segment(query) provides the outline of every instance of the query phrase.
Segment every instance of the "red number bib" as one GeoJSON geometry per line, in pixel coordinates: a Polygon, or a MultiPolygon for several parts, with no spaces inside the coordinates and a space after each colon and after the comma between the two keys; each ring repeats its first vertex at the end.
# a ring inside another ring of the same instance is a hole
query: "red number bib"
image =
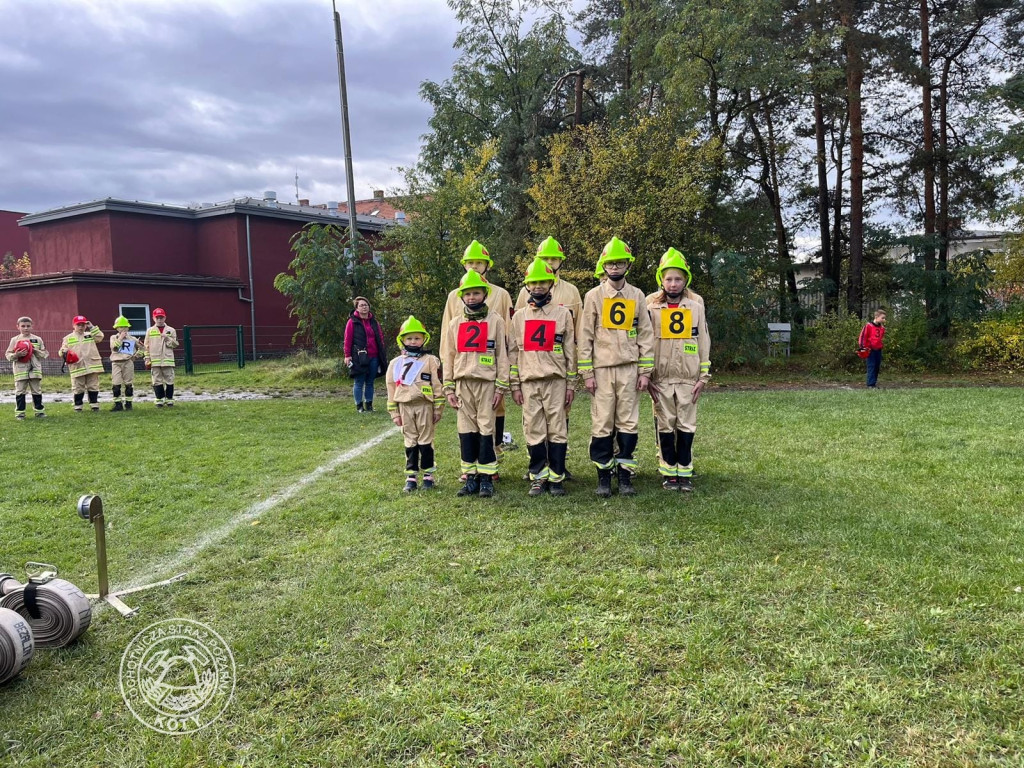
{"type": "Polygon", "coordinates": [[[483,353],[487,351],[488,325],[487,322],[479,322],[467,321],[459,324],[457,335],[457,352],[483,353]]]}
{"type": "Polygon", "coordinates": [[[555,343],[555,334],[556,322],[552,320],[541,320],[531,319],[524,322],[524,336],[522,344],[524,351],[553,351],[555,343]]]}

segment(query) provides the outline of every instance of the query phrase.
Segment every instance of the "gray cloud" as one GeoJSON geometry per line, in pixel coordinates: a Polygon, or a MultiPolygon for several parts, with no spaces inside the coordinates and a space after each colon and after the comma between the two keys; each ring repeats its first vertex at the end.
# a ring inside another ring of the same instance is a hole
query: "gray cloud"
{"type": "MultiPolygon", "coordinates": [[[[0,0],[0,208],[31,211],[107,196],[175,203],[224,199],[274,188],[283,201],[295,197],[294,176],[298,170],[301,196],[319,201],[345,198],[333,24],[329,0],[220,0],[161,2],[149,0],[33,0],[0,0]]],[[[431,111],[417,96],[421,80],[446,78],[456,54],[451,47],[458,26],[442,1],[382,0],[370,8],[345,0],[339,6],[343,18],[357,196],[398,183],[395,167],[414,162],[431,111]]]]}

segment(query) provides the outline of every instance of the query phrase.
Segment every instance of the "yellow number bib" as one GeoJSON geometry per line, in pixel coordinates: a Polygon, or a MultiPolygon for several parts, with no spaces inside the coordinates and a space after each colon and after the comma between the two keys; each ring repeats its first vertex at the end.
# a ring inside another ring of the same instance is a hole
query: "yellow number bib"
{"type": "Polygon", "coordinates": [[[692,310],[685,308],[664,308],[660,310],[661,324],[661,338],[678,339],[687,339],[692,338],[692,310]]]}
{"type": "Polygon", "coordinates": [[[635,315],[636,301],[618,298],[604,298],[602,308],[602,326],[609,329],[622,330],[628,330],[632,327],[635,315]]]}

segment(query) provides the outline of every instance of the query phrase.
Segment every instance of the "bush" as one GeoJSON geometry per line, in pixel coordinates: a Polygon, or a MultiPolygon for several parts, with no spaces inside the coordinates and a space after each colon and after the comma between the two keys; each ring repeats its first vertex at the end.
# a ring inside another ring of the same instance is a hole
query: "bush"
{"type": "Polygon", "coordinates": [[[823,316],[818,323],[806,332],[806,342],[809,361],[812,367],[824,370],[844,370],[851,371],[863,366],[863,362],[856,355],[857,344],[863,323],[855,314],[829,314],[823,316]]]}
{"type": "Polygon", "coordinates": [[[758,364],[767,354],[768,340],[767,319],[771,310],[772,292],[750,280],[754,269],[754,259],[743,254],[717,253],[711,267],[713,283],[704,295],[710,332],[713,341],[712,360],[715,367],[721,369],[739,368],[758,364]]]}
{"type": "Polygon", "coordinates": [[[885,340],[885,363],[901,370],[916,371],[945,368],[949,367],[948,354],[948,342],[944,342],[930,330],[928,320],[923,307],[916,306],[908,312],[897,317],[887,324],[885,340]]]}
{"type": "Polygon", "coordinates": [[[1011,318],[985,320],[978,323],[966,332],[955,348],[956,357],[962,366],[968,369],[1012,373],[1024,372],[1024,327],[1019,320],[1011,318]]]}

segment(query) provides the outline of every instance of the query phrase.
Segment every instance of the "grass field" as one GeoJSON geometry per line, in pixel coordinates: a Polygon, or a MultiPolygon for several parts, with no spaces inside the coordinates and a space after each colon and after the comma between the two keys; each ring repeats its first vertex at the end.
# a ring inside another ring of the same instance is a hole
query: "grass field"
{"type": "MultiPolygon", "coordinates": [[[[438,436],[441,489],[402,496],[402,447],[395,435],[202,551],[185,565],[187,581],[126,599],[142,613],[131,621],[99,609],[88,633],[70,649],[40,652],[22,678],[0,690],[0,765],[104,765],[813,766],[1017,766],[1024,751],[1024,492],[1024,389],[975,388],[866,391],[715,392],[703,402],[696,448],[697,490],[689,496],[663,492],[655,476],[649,413],[644,418],[638,498],[599,502],[585,458],[586,404],[574,410],[570,465],[579,477],[564,500],[525,498],[525,450],[507,453],[495,500],[456,499],[454,420],[448,412],[438,436]],[[194,736],[155,734],[134,719],[118,693],[118,666],[130,639],[151,622],[172,616],[205,621],[229,642],[238,666],[237,694],[222,720],[194,736]]],[[[107,510],[113,582],[170,576],[156,566],[338,454],[391,427],[385,415],[357,416],[349,403],[320,398],[181,404],[176,410],[76,416],[56,407],[50,420],[0,426],[0,451],[8,460],[7,491],[0,501],[0,570],[18,572],[25,560],[51,561],[88,592],[95,588],[91,529],[73,513],[80,493],[101,493],[107,510]]]]}

